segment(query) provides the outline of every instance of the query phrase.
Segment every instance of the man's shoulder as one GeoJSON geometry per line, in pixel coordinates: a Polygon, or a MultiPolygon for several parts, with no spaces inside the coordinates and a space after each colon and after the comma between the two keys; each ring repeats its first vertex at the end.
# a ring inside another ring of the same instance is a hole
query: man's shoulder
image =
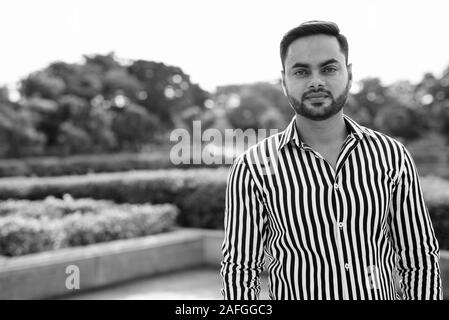
{"type": "Polygon", "coordinates": [[[361,126],[369,139],[369,141],[376,142],[380,143],[388,147],[391,147],[397,149],[403,149],[404,147],[403,143],[397,138],[393,137],[381,132],[362,126],[361,126]]]}
{"type": "Polygon", "coordinates": [[[403,165],[405,159],[409,154],[406,148],[402,142],[398,138],[392,137],[384,133],[371,129],[364,127],[364,130],[366,134],[366,141],[371,147],[372,152],[369,153],[377,157],[378,157],[387,163],[393,168],[397,169],[397,172],[400,172],[403,165]]]}

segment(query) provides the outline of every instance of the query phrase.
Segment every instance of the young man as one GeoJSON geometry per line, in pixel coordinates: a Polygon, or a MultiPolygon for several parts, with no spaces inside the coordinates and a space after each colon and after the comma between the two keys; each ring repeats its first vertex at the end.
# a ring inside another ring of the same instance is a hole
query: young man
{"type": "Polygon", "coordinates": [[[225,228],[221,273],[223,280],[222,293],[225,299],[258,299],[260,291],[260,273],[263,269],[264,253],[269,259],[269,295],[271,299],[396,299],[395,272],[399,275],[402,294],[405,299],[442,299],[442,292],[439,265],[439,248],[423,198],[419,178],[410,154],[401,143],[385,135],[357,124],[343,113],[352,79],[351,66],[348,62],[348,42],[334,22],[309,21],[288,32],[281,41],[282,79],[284,92],[296,114],[285,131],[264,140],[237,158],[231,169],[226,193],[225,228]]]}

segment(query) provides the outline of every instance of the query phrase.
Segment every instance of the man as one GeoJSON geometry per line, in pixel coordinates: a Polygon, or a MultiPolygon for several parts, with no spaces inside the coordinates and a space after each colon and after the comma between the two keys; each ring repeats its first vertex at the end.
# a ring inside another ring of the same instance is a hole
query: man
{"type": "Polygon", "coordinates": [[[442,292],[439,265],[439,248],[423,198],[419,178],[410,154],[401,143],[383,134],[359,125],[343,113],[352,79],[351,65],[348,61],[348,43],[335,23],[311,20],[288,32],[281,41],[282,79],[284,92],[296,114],[285,131],[267,138],[238,157],[231,168],[226,194],[225,227],[221,273],[223,280],[222,293],[225,299],[258,299],[260,291],[260,276],[264,263],[264,253],[270,261],[268,268],[269,280],[269,298],[274,299],[396,299],[395,274],[399,275],[403,299],[442,299],[442,292]]]}

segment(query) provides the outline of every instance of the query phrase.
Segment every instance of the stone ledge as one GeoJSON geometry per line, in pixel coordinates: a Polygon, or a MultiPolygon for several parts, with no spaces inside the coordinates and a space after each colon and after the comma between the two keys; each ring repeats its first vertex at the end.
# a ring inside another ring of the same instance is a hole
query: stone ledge
{"type": "Polygon", "coordinates": [[[74,265],[78,267],[80,276],[80,290],[90,289],[165,272],[180,270],[202,264],[204,259],[202,234],[196,230],[179,229],[166,233],[139,238],[115,241],[90,245],[83,247],[69,248],[17,257],[4,259],[0,263],[0,299],[43,299],[72,293],[73,291],[66,288],[66,280],[69,275],[65,273],[67,266],[74,265]]]}

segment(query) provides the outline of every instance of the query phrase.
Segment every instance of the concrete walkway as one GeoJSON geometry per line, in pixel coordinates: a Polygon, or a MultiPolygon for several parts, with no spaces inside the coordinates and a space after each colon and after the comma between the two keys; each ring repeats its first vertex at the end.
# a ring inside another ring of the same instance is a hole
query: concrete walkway
{"type": "MultiPolygon", "coordinates": [[[[122,284],[112,286],[105,288],[64,297],[61,299],[90,300],[187,300],[223,300],[220,292],[221,286],[221,277],[218,270],[210,268],[194,269],[136,280],[122,284]]],[[[261,278],[261,284],[262,290],[260,298],[268,301],[267,276],[263,275],[261,278]]]]}

